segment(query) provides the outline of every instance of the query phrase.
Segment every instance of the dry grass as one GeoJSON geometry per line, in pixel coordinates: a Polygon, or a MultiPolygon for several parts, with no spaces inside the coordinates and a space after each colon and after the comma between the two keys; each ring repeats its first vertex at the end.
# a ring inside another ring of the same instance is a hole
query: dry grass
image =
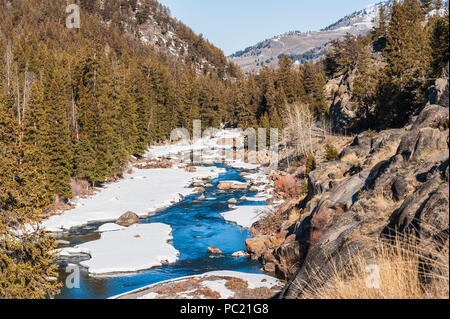
{"type": "Polygon", "coordinates": [[[366,163],[365,161],[365,166],[369,167],[373,167],[383,161],[387,160],[395,155],[398,147],[398,143],[394,143],[383,147],[377,152],[368,157],[366,163]]]}
{"type": "Polygon", "coordinates": [[[374,201],[377,206],[378,207],[383,211],[390,208],[392,206],[390,202],[384,197],[384,190],[382,189],[378,191],[375,196],[375,201],[374,201]]]}
{"type": "Polygon", "coordinates": [[[359,161],[359,160],[356,154],[355,153],[351,153],[346,155],[341,158],[341,161],[351,165],[356,166],[359,161]]]}
{"type": "Polygon", "coordinates": [[[235,277],[228,279],[225,284],[225,287],[232,291],[235,291],[248,288],[248,282],[239,278],[233,278],[235,277]]]}
{"type": "Polygon", "coordinates": [[[328,284],[318,284],[314,287],[307,287],[304,297],[314,299],[434,299],[449,298],[449,258],[448,241],[441,251],[421,253],[416,242],[406,244],[397,238],[393,243],[377,242],[373,251],[368,254],[361,254],[353,257],[344,270],[339,271],[337,266],[333,265],[333,280],[325,280],[325,276],[314,274],[328,284]],[[424,272],[424,263],[432,269],[424,272]]]}
{"type": "Polygon", "coordinates": [[[253,224],[254,235],[260,234],[265,235],[272,235],[276,233],[280,230],[283,223],[289,219],[291,212],[300,201],[299,197],[288,201],[276,209],[266,210],[261,210],[258,215],[259,218],[258,221],[253,224]]]}

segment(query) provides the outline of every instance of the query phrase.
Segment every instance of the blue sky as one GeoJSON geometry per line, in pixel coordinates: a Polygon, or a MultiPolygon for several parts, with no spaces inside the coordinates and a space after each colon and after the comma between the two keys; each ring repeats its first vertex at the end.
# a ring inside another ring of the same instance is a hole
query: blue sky
{"type": "Polygon", "coordinates": [[[292,30],[307,31],[318,30],[331,24],[348,14],[380,1],[370,0],[225,0],[160,0],[161,3],[169,7],[173,16],[192,28],[198,34],[202,33],[212,43],[223,50],[226,56],[255,44],[260,41],[292,30]]]}

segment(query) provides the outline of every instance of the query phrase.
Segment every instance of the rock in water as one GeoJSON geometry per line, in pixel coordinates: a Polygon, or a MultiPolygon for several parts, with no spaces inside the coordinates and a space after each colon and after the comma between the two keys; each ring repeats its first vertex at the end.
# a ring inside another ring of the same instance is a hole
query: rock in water
{"type": "Polygon", "coordinates": [[[199,182],[197,181],[192,183],[192,187],[205,187],[205,184],[203,182],[199,182]]]}
{"type": "Polygon", "coordinates": [[[208,247],[207,252],[210,254],[222,255],[223,254],[221,250],[213,246],[209,246],[211,247],[208,247]]]}
{"type": "Polygon", "coordinates": [[[199,194],[204,194],[206,192],[204,188],[203,187],[199,187],[195,189],[194,188],[194,193],[199,194]]]}
{"type": "Polygon", "coordinates": [[[231,189],[231,188],[233,185],[233,183],[231,182],[222,182],[216,187],[220,190],[227,190],[231,189]]]}
{"type": "Polygon", "coordinates": [[[229,204],[235,205],[236,203],[237,205],[237,200],[233,198],[230,199],[226,202],[229,204]]]}
{"type": "Polygon", "coordinates": [[[139,223],[139,219],[138,215],[133,212],[129,211],[122,215],[116,222],[116,224],[121,226],[128,227],[134,224],[138,224],[139,223]]]}
{"type": "Polygon", "coordinates": [[[249,257],[249,254],[246,252],[242,251],[238,251],[234,253],[233,252],[232,257],[236,258],[243,257],[249,257]]]}
{"type": "Polygon", "coordinates": [[[196,167],[192,166],[188,166],[190,167],[186,167],[185,170],[187,172],[193,173],[198,171],[197,170],[196,167]]]}

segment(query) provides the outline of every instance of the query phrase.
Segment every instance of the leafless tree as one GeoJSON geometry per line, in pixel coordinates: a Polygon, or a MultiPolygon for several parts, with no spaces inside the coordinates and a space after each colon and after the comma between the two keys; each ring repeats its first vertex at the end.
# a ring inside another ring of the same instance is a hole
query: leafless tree
{"type": "Polygon", "coordinates": [[[292,141],[295,146],[296,150],[298,156],[305,156],[308,154],[313,152],[313,141],[314,115],[307,104],[295,103],[287,106],[286,129],[286,133],[288,138],[292,141]]]}

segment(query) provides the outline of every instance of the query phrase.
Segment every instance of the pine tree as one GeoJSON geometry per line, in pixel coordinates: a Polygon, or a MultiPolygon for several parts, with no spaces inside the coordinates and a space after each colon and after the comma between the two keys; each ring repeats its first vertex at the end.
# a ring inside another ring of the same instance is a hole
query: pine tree
{"type": "Polygon", "coordinates": [[[356,65],[356,76],[353,83],[352,98],[355,102],[362,118],[369,120],[370,114],[370,108],[375,102],[378,84],[378,80],[377,71],[374,66],[375,62],[367,47],[361,54],[356,65]]]}
{"type": "Polygon", "coordinates": [[[437,17],[434,19],[430,19],[431,29],[430,41],[432,49],[431,54],[432,58],[431,63],[432,69],[431,73],[431,77],[437,77],[441,76],[442,70],[449,61],[449,49],[448,51],[449,43],[449,9],[447,6],[444,13],[443,17],[437,17]]]}
{"type": "Polygon", "coordinates": [[[424,16],[428,15],[434,8],[434,0],[420,0],[420,3],[422,11],[424,16]]]}
{"type": "MultiPolygon", "coordinates": [[[[40,209],[48,203],[40,196],[42,191],[38,188],[43,185],[36,157],[38,149],[32,143],[34,132],[29,131],[29,125],[26,130],[20,127],[12,107],[13,103],[13,96],[0,94],[0,233],[0,298],[4,299],[35,298],[53,298],[59,291],[60,283],[48,281],[48,277],[56,277],[58,265],[53,263],[54,253],[56,246],[54,240],[42,230],[31,232],[23,227],[24,224],[31,225],[37,220],[40,209]],[[20,136],[24,136],[22,145],[19,141],[20,136]]],[[[32,88],[32,106],[39,100],[38,92],[32,88]]]]}
{"type": "Polygon", "coordinates": [[[139,154],[143,154],[147,149],[152,137],[152,123],[154,115],[156,102],[155,99],[152,86],[150,79],[151,69],[148,61],[144,61],[134,72],[132,78],[133,95],[137,105],[137,114],[136,125],[138,131],[136,145],[136,152],[139,154]]]}
{"type": "Polygon", "coordinates": [[[45,155],[45,171],[50,184],[50,191],[55,194],[67,199],[72,198],[70,182],[71,184],[72,162],[71,133],[69,129],[69,125],[66,106],[68,101],[66,94],[64,81],[57,67],[57,62],[54,57],[49,56],[46,62],[47,67],[44,99],[45,107],[45,118],[42,123],[41,132],[42,149],[45,155]]]}
{"type": "Polygon", "coordinates": [[[41,144],[41,140],[40,129],[45,127],[46,115],[46,111],[44,101],[44,89],[40,81],[36,81],[31,85],[28,106],[23,115],[23,119],[21,149],[21,179],[24,183],[23,188],[26,194],[26,201],[29,202],[29,206],[38,210],[48,207],[54,199],[54,194],[51,193],[49,180],[47,178],[45,168],[47,164],[45,160],[46,155],[41,144]]]}
{"type": "Polygon", "coordinates": [[[387,18],[387,14],[386,9],[384,4],[380,4],[378,7],[378,16],[375,25],[374,29],[372,31],[373,36],[374,40],[376,40],[381,37],[385,37],[386,36],[387,26],[388,25],[387,18]]]}
{"type": "Polygon", "coordinates": [[[423,99],[424,88],[427,83],[427,73],[429,68],[431,51],[425,29],[423,25],[423,16],[420,5],[417,0],[406,0],[401,3],[394,2],[391,9],[391,19],[388,30],[387,37],[387,44],[384,53],[388,65],[379,89],[377,105],[377,115],[379,123],[383,126],[397,126],[402,125],[412,112],[419,106],[423,99]]]}
{"type": "Polygon", "coordinates": [[[326,79],[325,75],[320,72],[315,64],[311,61],[304,64],[304,85],[305,91],[307,95],[307,101],[313,110],[318,114],[322,116],[326,115],[328,112],[326,101],[326,96],[325,89],[326,79]]]}
{"type": "Polygon", "coordinates": [[[287,103],[293,103],[296,98],[295,93],[295,89],[293,75],[293,69],[292,71],[293,65],[292,60],[285,54],[280,61],[277,72],[277,84],[278,82],[277,88],[280,89],[282,88],[286,97],[287,103]]]}

